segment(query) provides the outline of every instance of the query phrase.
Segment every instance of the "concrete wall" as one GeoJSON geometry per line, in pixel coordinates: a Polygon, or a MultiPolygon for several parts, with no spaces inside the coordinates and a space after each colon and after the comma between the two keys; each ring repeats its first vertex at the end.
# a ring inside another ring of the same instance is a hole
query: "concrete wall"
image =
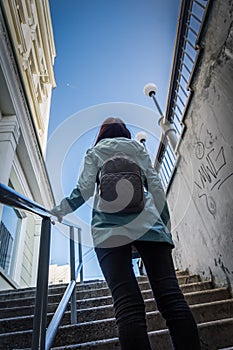
{"type": "Polygon", "coordinates": [[[174,252],[175,263],[178,268],[188,268],[191,272],[200,274],[205,278],[211,277],[217,285],[227,285],[232,288],[233,284],[233,1],[219,0],[212,2],[208,19],[202,39],[204,46],[203,54],[194,77],[193,88],[194,92],[190,107],[184,122],[186,126],[186,131],[178,149],[180,156],[180,161],[177,167],[177,171],[168,193],[168,200],[172,215],[173,236],[176,244],[174,252]]]}

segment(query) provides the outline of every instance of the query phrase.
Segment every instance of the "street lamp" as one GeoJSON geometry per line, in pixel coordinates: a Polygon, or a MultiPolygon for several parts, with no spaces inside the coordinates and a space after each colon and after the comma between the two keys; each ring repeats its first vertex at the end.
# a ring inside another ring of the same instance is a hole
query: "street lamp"
{"type": "Polygon", "coordinates": [[[135,139],[139,142],[143,144],[143,145],[146,150],[146,146],[147,134],[145,132],[141,131],[139,132],[135,135],[135,139]]]}
{"type": "Polygon", "coordinates": [[[176,131],[172,123],[171,123],[166,119],[165,118],[160,107],[156,98],[157,88],[156,84],[151,83],[149,83],[144,86],[144,90],[143,90],[145,95],[152,98],[155,104],[160,116],[158,123],[160,126],[164,135],[168,138],[173,149],[173,151],[175,151],[177,143],[177,138],[176,131]]]}

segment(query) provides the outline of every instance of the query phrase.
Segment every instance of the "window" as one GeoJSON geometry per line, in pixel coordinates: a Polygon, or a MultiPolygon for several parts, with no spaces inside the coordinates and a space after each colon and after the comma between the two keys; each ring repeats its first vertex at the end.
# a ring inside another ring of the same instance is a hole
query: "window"
{"type": "Polygon", "coordinates": [[[0,265],[7,274],[9,274],[13,256],[14,244],[16,243],[19,230],[20,229],[21,221],[19,214],[15,209],[5,206],[3,208],[2,217],[0,225],[0,265]]]}

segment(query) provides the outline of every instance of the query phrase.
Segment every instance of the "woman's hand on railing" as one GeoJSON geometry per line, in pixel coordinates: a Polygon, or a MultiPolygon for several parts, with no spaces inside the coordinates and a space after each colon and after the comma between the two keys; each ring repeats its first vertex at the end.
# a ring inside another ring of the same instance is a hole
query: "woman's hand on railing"
{"type": "MultiPolygon", "coordinates": [[[[60,222],[60,224],[63,220],[63,216],[60,215],[54,207],[53,209],[52,209],[49,211],[52,215],[53,216],[57,218],[58,222],[60,222]]],[[[51,223],[54,225],[55,224],[54,220],[51,219],[51,223]]]]}

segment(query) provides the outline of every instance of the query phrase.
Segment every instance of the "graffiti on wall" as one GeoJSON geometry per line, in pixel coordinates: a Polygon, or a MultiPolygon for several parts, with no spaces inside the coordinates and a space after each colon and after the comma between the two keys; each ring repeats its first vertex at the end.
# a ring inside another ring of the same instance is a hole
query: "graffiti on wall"
{"type": "Polygon", "coordinates": [[[225,155],[225,151],[223,146],[219,146],[219,143],[216,142],[217,138],[211,131],[207,129],[204,132],[203,127],[203,123],[200,130],[200,135],[196,143],[194,148],[195,154],[196,159],[199,161],[199,165],[197,169],[197,174],[194,183],[198,191],[198,198],[204,199],[208,210],[215,217],[217,208],[215,197],[215,193],[220,190],[222,186],[229,178],[233,176],[233,171],[229,170],[228,162],[225,155]]]}

